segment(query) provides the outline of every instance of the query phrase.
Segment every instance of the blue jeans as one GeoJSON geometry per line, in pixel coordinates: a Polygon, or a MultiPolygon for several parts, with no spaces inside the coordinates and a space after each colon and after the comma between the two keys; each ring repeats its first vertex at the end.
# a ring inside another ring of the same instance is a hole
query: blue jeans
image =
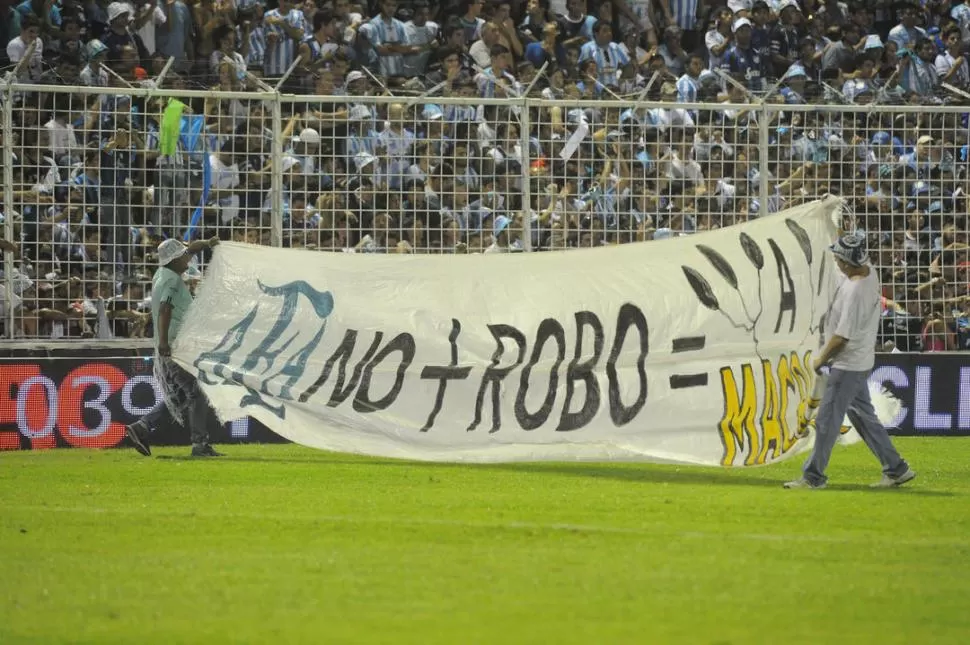
{"type": "Polygon", "coordinates": [[[882,465],[883,473],[894,478],[908,471],[909,466],[896,450],[885,428],[877,417],[871,401],[868,383],[869,371],[846,371],[832,368],[830,375],[816,418],[816,436],[813,451],[803,467],[804,478],[814,485],[818,485],[826,481],[825,471],[835,444],[840,434],[842,423],[847,413],[854,427],[882,465]]]}

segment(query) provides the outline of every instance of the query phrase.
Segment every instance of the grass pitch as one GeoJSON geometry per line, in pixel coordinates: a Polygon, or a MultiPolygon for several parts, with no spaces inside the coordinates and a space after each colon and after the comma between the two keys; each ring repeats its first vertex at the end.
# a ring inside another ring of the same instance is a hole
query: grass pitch
{"type": "Polygon", "coordinates": [[[335,455],[295,446],[227,446],[222,460],[189,460],[186,449],[157,449],[158,458],[140,458],[133,450],[0,453],[0,643],[646,643],[725,644],[866,643],[920,645],[970,642],[970,439],[897,439],[897,445],[920,475],[910,488],[873,492],[865,486],[879,477],[878,465],[863,445],[835,450],[828,491],[784,491],[779,484],[797,474],[801,460],[745,471],[638,465],[525,464],[500,466],[429,465],[335,455]]]}

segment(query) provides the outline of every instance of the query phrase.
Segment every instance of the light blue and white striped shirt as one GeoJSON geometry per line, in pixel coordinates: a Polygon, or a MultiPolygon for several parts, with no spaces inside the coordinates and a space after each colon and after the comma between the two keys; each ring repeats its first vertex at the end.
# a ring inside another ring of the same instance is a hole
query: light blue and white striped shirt
{"type": "Polygon", "coordinates": [[[274,18],[283,19],[289,27],[300,30],[305,35],[309,30],[303,12],[298,9],[290,9],[284,17],[277,8],[265,13],[263,24],[266,36],[277,34],[277,41],[272,44],[267,43],[264,61],[264,75],[268,77],[282,77],[296,58],[298,45],[302,38],[293,39],[286,32],[283,25],[270,25],[269,20],[274,18]]]}
{"type": "MultiPolygon", "coordinates": [[[[434,22],[429,21],[421,26],[415,25],[412,20],[404,25],[406,33],[406,42],[410,45],[426,45],[435,40],[440,32],[439,26],[434,22]]],[[[405,57],[405,76],[414,77],[424,74],[432,52],[428,50],[423,52],[405,57]]]]}
{"type": "Polygon", "coordinates": [[[698,0],[669,0],[669,4],[675,23],[683,30],[695,30],[697,22],[697,13],[699,2],[698,0]]]}
{"type": "Polygon", "coordinates": [[[933,94],[939,84],[937,71],[934,65],[923,60],[915,55],[910,55],[909,61],[900,77],[900,84],[906,91],[925,96],[933,94]]]}
{"type": "Polygon", "coordinates": [[[376,137],[373,131],[361,129],[357,134],[348,134],[345,140],[346,154],[349,163],[348,167],[352,167],[355,159],[358,154],[363,152],[374,156],[376,148],[376,137]]]}
{"type": "Polygon", "coordinates": [[[598,82],[606,87],[613,87],[619,85],[619,78],[622,68],[630,63],[629,57],[621,46],[613,41],[601,46],[593,40],[584,44],[580,51],[579,63],[594,59],[597,66],[598,82]]]}
{"type": "Polygon", "coordinates": [[[496,95],[496,87],[500,81],[506,94],[517,96],[521,95],[522,88],[518,81],[508,72],[502,72],[501,76],[497,77],[493,69],[488,67],[476,76],[476,80],[482,98],[494,98],[496,95]]]}
{"type": "MultiPolygon", "coordinates": [[[[404,24],[393,17],[388,24],[379,14],[369,22],[371,29],[368,34],[374,47],[393,44],[405,46],[408,42],[404,24]]],[[[404,56],[400,54],[388,54],[384,55],[378,54],[378,70],[381,75],[387,77],[399,77],[404,75],[405,69],[404,56]]]]}
{"type": "Polygon", "coordinates": [[[408,175],[413,155],[413,147],[416,139],[414,133],[402,128],[399,132],[387,127],[376,136],[376,148],[387,156],[386,171],[388,186],[393,190],[401,189],[404,178],[408,175]]]}
{"type": "Polygon", "coordinates": [[[338,50],[338,44],[329,42],[325,43],[319,42],[314,35],[310,35],[303,39],[303,43],[307,44],[310,51],[311,61],[303,61],[306,63],[314,63],[320,60],[326,55],[330,54],[338,50]]]}
{"type": "Polygon", "coordinates": [[[962,34],[961,39],[964,41],[970,41],[970,6],[964,3],[961,3],[951,9],[950,15],[958,24],[962,34]]]}
{"type": "Polygon", "coordinates": [[[677,97],[677,101],[685,103],[693,103],[697,102],[699,88],[698,79],[693,78],[688,74],[684,74],[676,81],[677,97]]]}
{"type": "MultiPolygon", "coordinates": [[[[249,36],[249,51],[247,57],[247,67],[253,69],[262,70],[264,62],[266,50],[265,32],[263,27],[260,24],[252,29],[249,36]]],[[[237,28],[240,39],[243,35],[241,29],[237,28]]]]}

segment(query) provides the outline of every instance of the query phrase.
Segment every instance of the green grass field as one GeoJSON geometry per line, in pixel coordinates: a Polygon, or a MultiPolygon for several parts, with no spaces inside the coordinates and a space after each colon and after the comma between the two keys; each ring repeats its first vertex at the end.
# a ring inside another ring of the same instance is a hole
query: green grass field
{"type": "Polygon", "coordinates": [[[785,491],[779,485],[799,472],[800,458],[775,466],[745,471],[644,465],[562,464],[483,466],[429,465],[335,455],[295,446],[226,446],[227,459],[185,459],[186,449],[156,449],[157,457],[141,458],[133,450],[0,453],[0,643],[660,643],[715,644],[864,643],[922,645],[970,643],[970,439],[898,439],[896,443],[920,475],[911,487],[883,492],[867,489],[879,476],[877,463],[863,445],[837,449],[825,491],[785,491]]]}

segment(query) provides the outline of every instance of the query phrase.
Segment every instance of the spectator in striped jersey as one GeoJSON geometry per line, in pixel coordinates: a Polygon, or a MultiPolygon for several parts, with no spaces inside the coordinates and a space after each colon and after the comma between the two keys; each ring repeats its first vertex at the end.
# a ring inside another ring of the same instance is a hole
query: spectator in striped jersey
{"type": "Polygon", "coordinates": [[[172,56],[175,60],[173,69],[178,72],[185,72],[190,68],[195,57],[195,45],[192,39],[192,14],[186,3],[181,0],[165,0],[166,23],[156,26],[156,51],[161,53],[167,58],[172,56]]]}
{"type": "Polygon", "coordinates": [[[294,6],[287,0],[280,0],[278,9],[274,9],[265,13],[263,17],[263,25],[265,29],[266,49],[263,64],[263,70],[266,77],[278,78],[283,76],[295,60],[299,43],[305,38],[307,31],[306,21],[303,12],[294,6]]]}
{"type": "Polygon", "coordinates": [[[438,46],[438,39],[440,35],[440,28],[438,24],[430,20],[430,8],[427,0],[417,0],[413,6],[414,13],[412,19],[405,24],[406,35],[408,44],[413,47],[422,46],[422,51],[405,56],[405,76],[412,78],[419,77],[426,72],[428,64],[433,52],[438,46]]]}
{"type": "Polygon", "coordinates": [[[216,28],[211,35],[216,48],[210,56],[210,71],[221,89],[235,91],[245,89],[246,85],[246,62],[242,54],[236,51],[236,31],[228,24],[223,24],[216,28]]]}
{"type": "Polygon", "coordinates": [[[935,45],[928,38],[922,38],[916,42],[914,51],[900,50],[900,85],[907,92],[921,96],[932,96],[939,85],[939,79],[935,66],[935,45]]]}
{"type": "Polygon", "coordinates": [[[963,44],[961,40],[961,32],[959,28],[954,27],[946,31],[945,38],[946,49],[937,56],[935,66],[941,82],[945,82],[960,88],[964,88],[970,85],[970,69],[963,53],[963,44]]]}
{"type": "Polygon", "coordinates": [[[692,54],[689,59],[686,71],[676,82],[677,96],[677,101],[685,103],[697,103],[698,99],[700,76],[704,69],[704,63],[703,56],[699,54],[692,54]]]}
{"type": "Polygon", "coordinates": [[[428,46],[412,47],[407,44],[407,38],[404,24],[394,17],[398,6],[397,0],[382,0],[380,6],[380,13],[367,23],[368,29],[362,29],[358,31],[358,40],[363,38],[365,42],[377,54],[377,70],[380,75],[388,79],[402,80],[405,72],[404,55],[418,53],[428,46]]]}
{"type": "Polygon", "coordinates": [[[308,77],[319,71],[325,66],[329,65],[339,48],[337,41],[338,36],[336,15],[325,9],[315,13],[313,19],[313,34],[305,38],[300,44],[298,52],[301,59],[301,66],[308,77]]]}
{"type": "Polygon", "coordinates": [[[691,52],[696,50],[700,43],[700,35],[697,15],[699,7],[699,0],[666,0],[666,7],[661,4],[664,9],[668,25],[677,25],[683,33],[681,43],[685,49],[691,52]]]}
{"type": "Polygon", "coordinates": [[[927,32],[920,27],[916,26],[918,16],[921,11],[919,5],[910,4],[906,4],[899,11],[900,24],[891,29],[888,35],[888,39],[895,42],[899,49],[910,49],[914,47],[919,39],[927,37],[927,32]]]}
{"type": "Polygon", "coordinates": [[[502,45],[494,45],[490,53],[491,66],[485,69],[476,76],[476,80],[479,90],[479,95],[483,98],[507,98],[520,96],[522,88],[511,72],[512,60],[511,52],[502,45]]]}
{"type": "Polygon", "coordinates": [[[594,40],[585,44],[581,49],[579,62],[595,61],[597,70],[597,83],[607,87],[615,87],[619,85],[620,71],[632,63],[620,45],[612,41],[612,26],[604,21],[597,21],[594,32],[594,40]]]}
{"type": "Polygon", "coordinates": [[[241,45],[241,53],[246,60],[249,71],[261,75],[266,51],[266,30],[263,24],[263,7],[257,3],[248,8],[240,11],[240,19],[241,23],[237,28],[237,38],[241,45]]]}

